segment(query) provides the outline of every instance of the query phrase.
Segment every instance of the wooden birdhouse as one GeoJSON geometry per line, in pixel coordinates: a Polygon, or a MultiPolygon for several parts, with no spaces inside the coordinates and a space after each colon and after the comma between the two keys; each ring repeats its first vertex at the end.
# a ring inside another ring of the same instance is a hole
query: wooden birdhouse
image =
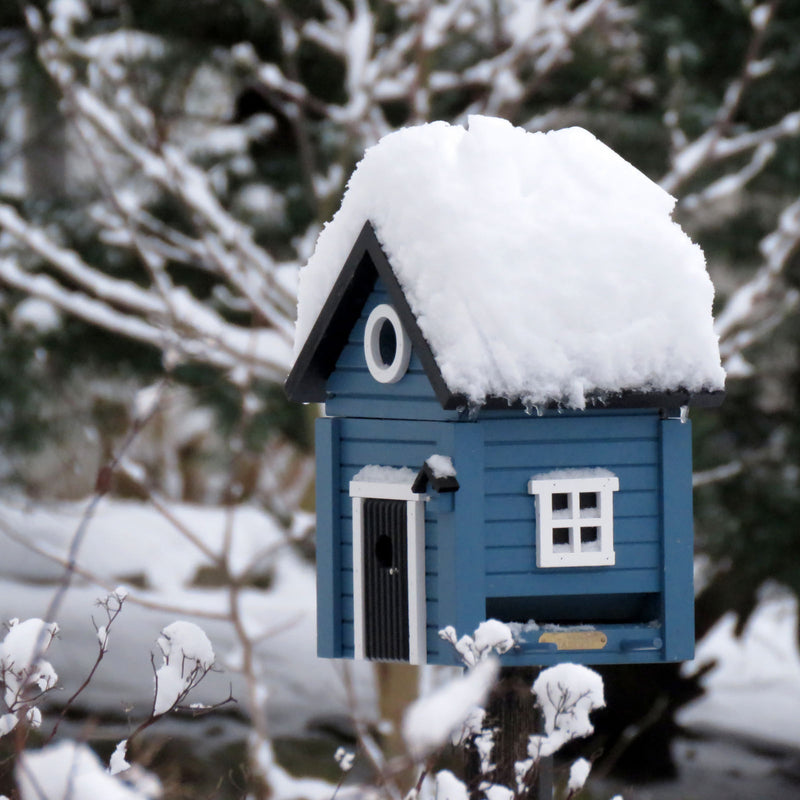
{"type": "Polygon", "coordinates": [[[317,421],[318,652],[320,656],[448,664],[458,661],[438,632],[450,624],[462,635],[490,617],[510,624],[518,646],[502,657],[505,664],[660,662],[687,659],[693,655],[691,440],[686,408],[720,403],[725,382],[711,315],[712,289],[701,252],[671,219],[672,197],[581,128],[532,135],[494,118],[471,118],[469,129],[438,123],[396,132],[369,150],[351,178],[341,209],[321,234],[313,257],[301,274],[296,359],[285,389],[296,401],[324,403],[324,416],[317,421]]]}

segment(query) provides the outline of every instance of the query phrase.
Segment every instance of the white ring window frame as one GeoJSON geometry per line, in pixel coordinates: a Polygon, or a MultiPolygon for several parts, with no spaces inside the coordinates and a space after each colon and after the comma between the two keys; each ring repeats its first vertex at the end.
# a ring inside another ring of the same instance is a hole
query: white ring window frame
{"type": "Polygon", "coordinates": [[[612,474],[575,477],[566,470],[563,477],[553,474],[546,477],[534,476],[528,481],[528,493],[535,496],[536,508],[536,554],[537,568],[568,568],[610,566],[615,565],[614,536],[613,493],[619,490],[619,479],[612,474]],[[582,527],[597,529],[597,546],[592,549],[583,547],[580,531],[582,527]],[[596,493],[598,504],[596,508],[580,509],[580,494],[596,493]],[[567,495],[568,503],[567,508],[558,513],[553,510],[553,497],[557,494],[567,495]],[[569,544],[557,546],[554,541],[556,529],[567,529],[569,533],[569,544]]]}
{"type": "Polygon", "coordinates": [[[409,481],[400,479],[396,482],[361,480],[357,477],[349,483],[349,493],[352,500],[353,544],[354,657],[363,661],[366,657],[363,559],[364,551],[363,509],[365,499],[406,500],[408,585],[409,658],[407,664],[425,664],[427,655],[426,632],[427,622],[425,588],[425,502],[429,499],[428,495],[413,492],[409,481]]]}
{"type": "Polygon", "coordinates": [[[366,323],[364,343],[364,350],[366,362],[370,373],[375,380],[384,384],[390,384],[398,382],[406,373],[410,362],[411,352],[411,344],[410,339],[402,324],[398,313],[394,307],[385,303],[380,303],[370,313],[366,323]],[[380,339],[382,328],[385,323],[391,324],[394,330],[396,345],[394,357],[391,363],[385,364],[380,352],[380,339]]]}

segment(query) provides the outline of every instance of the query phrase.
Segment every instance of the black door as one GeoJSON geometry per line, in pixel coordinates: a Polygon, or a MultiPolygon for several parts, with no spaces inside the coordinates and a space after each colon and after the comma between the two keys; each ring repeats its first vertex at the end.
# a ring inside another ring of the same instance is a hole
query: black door
{"type": "Polygon", "coordinates": [[[408,575],[407,554],[407,518],[405,500],[365,499],[363,508],[364,606],[365,655],[367,659],[409,661],[408,575]]]}

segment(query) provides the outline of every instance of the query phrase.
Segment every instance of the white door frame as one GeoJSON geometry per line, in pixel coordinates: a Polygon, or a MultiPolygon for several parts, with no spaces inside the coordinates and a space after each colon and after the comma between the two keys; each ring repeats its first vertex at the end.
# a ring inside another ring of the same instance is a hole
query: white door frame
{"type": "Polygon", "coordinates": [[[350,484],[350,495],[352,499],[353,531],[354,646],[356,659],[365,659],[364,610],[364,574],[363,567],[364,545],[363,514],[364,499],[402,500],[406,502],[408,583],[409,664],[423,664],[426,660],[425,546],[424,526],[425,504],[429,496],[412,492],[411,483],[404,475],[402,481],[382,481],[359,480],[357,476],[350,484]]]}

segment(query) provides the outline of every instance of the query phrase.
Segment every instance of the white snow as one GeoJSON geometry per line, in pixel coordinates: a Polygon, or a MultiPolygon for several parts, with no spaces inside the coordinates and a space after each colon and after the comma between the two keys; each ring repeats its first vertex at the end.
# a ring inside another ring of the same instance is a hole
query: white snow
{"type": "Polygon", "coordinates": [[[583,788],[590,773],[591,769],[591,764],[586,758],[579,758],[571,765],[567,788],[569,792],[578,792],[583,788]]]}
{"type": "Polygon", "coordinates": [[[15,308],[11,316],[13,326],[18,329],[30,328],[43,335],[59,328],[62,323],[61,314],[51,303],[34,297],[30,297],[21,301],[15,308]]]}
{"type": "Polygon", "coordinates": [[[795,597],[786,592],[765,597],[752,616],[739,639],[735,635],[736,616],[732,613],[725,614],[698,645],[695,660],[683,666],[687,674],[707,663],[716,662],[717,666],[702,679],[706,694],[680,711],[678,718],[680,724],[705,733],[733,735],[773,747],[796,748],[800,745],[800,651],[797,640],[798,620],[798,605],[795,597]]]}
{"type": "Polygon", "coordinates": [[[468,128],[437,122],[391,133],[367,151],[351,177],[340,209],[320,234],[314,254],[301,272],[295,354],[299,353],[363,224],[370,219],[450,390],[463,393],[475,404],[492,395],[536,405],[551,401],[582,408],[587,393],[610,394],[626,390],[720,389],[725,381],[711,314],[713,291],[702,252],[670,217],[675,199],[589,133],[579,127],[531,134],[500,119],[472,116],[468,128]]]}
{"type": "Polygon", "coordinates": [[[505,786],[496,784],[491,784],[483,790],[486,800],[513,800],[516,796],[514,792],[509,788],[505,786]]]}
{"type": "Polygon", "coordinates": [[[165,713],[182,700],[186,694],[214,665],[215,655],[210,641],[204,631],[194,623],[183,621],[177,621],[164,628],[157,642],[165,661],[156,673],[156,696],[153,709],[156,716],[165,713]]]}
{"type": "Polygon", "coordinates": [[[435,800],[468,800],[469,796],[466,785],[448,770],[441,770],[436,774],[435,783],[435,800]]]}
{"type": "Polygon", "coordinates": [[[465,634],[459,638],[454,626],[447,626],[439,631],[439,637],[451,644],[467,667],[474,667],[477,663],[490,657],[493,651],[499,654],[505,653],[514,646],[515,640],[510,626],[497,620],[491,619],[480,623],[472,636],[465,634]]]}
{"type": "Polygon", "coordinates": [[[490,619],[480,623],[474,634],[474,641],[476,649],[480,652],[488,651],[494,649],[499,653],[504,653],[511,649],[514,645],[514,638],[512,632],[507,624],[494,619],[490,619]]]}
{"type": "Polygon", "coordinates": [[[374,465],[368,465],[364,467],[354,476],[353,481],[378,483],[409,484],[413,483],[417,475],[415,471],[407,467],[397,468],[374,465]]]}
{"type": "MultiPolygon", "coordinates": [[[[65,691],[75,691],[97,658],[99,642],[91,617],[97,618],[97,601],[112,591],[120,598],[126,593],[119,583],[131,584],[124,609],[110,630],[109,647],[102,666],[79,701],[79,707],[97,713],[119,711],[120,699],[133,708],[132,718],[140,720],[149,715],[153,701],[153,673],[149,657],[159,631],[177,618],[198,621],[213,642],[218,654],[235,666],[239,655],[238,641],[228,620],[230,597],[228,588],[194,584],[197,571],[210,563],[207,556],[160,512],[144,503],[107,499],[101,503],[86,534],[78,565],[80,572],[66,596],[59,617],[60,630],[54,663],[65,691]]],[[[228,527],[232,520],[230,567],[239,576],[252,563],[272,576],[269,592],[243,587],[239,607],[248,633],[260,636],[255,653],[264,687],[271,689],[267,706],[270,728],[275,735],[300,735],[311,721],[348,714],[347,692],[336,661],[317,658],[315,651],[315,570],[289,546],[280,546],[285,537],[273,519],[262,510],[242,505],[231,520],[230,509],[175,503],[169,508],[175,519],[212,552],[222,552],[228,527]]],[[[7,598],[6,611],[23,619],[43,614],[63,571],[62,567],[22,545],[29,542],[63,560],[71,538],[85,511],[85,503],[56,503],[30,508],[26,500],[6,496],[0,504],[0,595],[7,598]],[[7,537],[5,531],[19,533],[21,542],[7,537]]],[[[192,693],[191,698],[209,704],[219,703],[230,692],[242,703],[248,692],[243,678],[228,668],[210,673],[192,693]]],[[[352,664],[353,683],[367,718],[374,714],[374,686],[371,664],[352,664]]]]}
{"type": "Polygon", "coordinates": [[[82,0],[51,0],[48,4],[48,10],[51,16],[51,28],[60,37],[64,38],[70,35],[75,25],[90,20],[90,13],[88,7],[82,0]]]}
{"type": "Polygon", "coordinates": [[[544,715],[545,735],[530,736],[529,755],[535,759],[551,755],[572,739],[590,735],[594,730],[589,718],[592,711],[605,706],[603,681],[599,674],[581,664],[563,663],[541,671],[534,684],[532,690],[544,715]]]}
{"type": "Polygon", "coordinates": [[[118,743],[110,759],[109,766],[109,775],[115,775],[128,769],[132,766],[126,759],[128,739],[124,739],[118,743]]]}
{"type": "Polygon", "coordinates": [[[599,468],[579,468],[557,469],[542,473],[538,473],[532,476],[531,480],[563,480],[581,478],[591,478],[616,477],[614,473],[607,469],[598,467],[599,468]]]}
{"type": "Polygon", "coordinates": [[[450,457],[438,454],[435,454],[428,457],[425,463],[427,464],[435,478],[455,477],[457,473],[452,461],[450,457]]]}
{"type": "Polygon", "coordinates": [[[404,715],[402,728],[403,738],[411,755],[420,760],[433,753],[447,743],[469,717],[474,707],[483,704],[499,672],[499,661],[493,658],[481,661],[471,671],[454,679],[428,695],[420,698],[410,705],[404,715]]]}
{"type": "MultiPolygon", "coordinates": [[[[41,694],[54,687],[58,679],[56,672],[50,663],[42,657],[47,651],[58,630],[57,623],[47,623],[37,617],[20,622],[17,618],[9,622],[9,629],[0,647],[0,683],[4,690],[4,702],[7,709],[12,712],[23,708],[30,695],[41,694]]],[[[12,722],[5,717],[12,715],[5,715],[0,725],[4,728],[12,722]]]]}
{"type": "Polygon", "coordinates": [[[334,758],[342,771],[345,772],[349,772],[352,768],[355,757],[355,752],[342,747],[338,747],[334,754],[334,758]]]}
{"type": "Polygon", "coordinates": [[[19,757],[15,771],[21,800],[62,800],[67,797],[71,800],[145,800],[161,795],[146,794],[127,786],[117,778],[107,773],[99,759],[87,745],[65,740],[38,750],[25,750],[19,757]]]}

